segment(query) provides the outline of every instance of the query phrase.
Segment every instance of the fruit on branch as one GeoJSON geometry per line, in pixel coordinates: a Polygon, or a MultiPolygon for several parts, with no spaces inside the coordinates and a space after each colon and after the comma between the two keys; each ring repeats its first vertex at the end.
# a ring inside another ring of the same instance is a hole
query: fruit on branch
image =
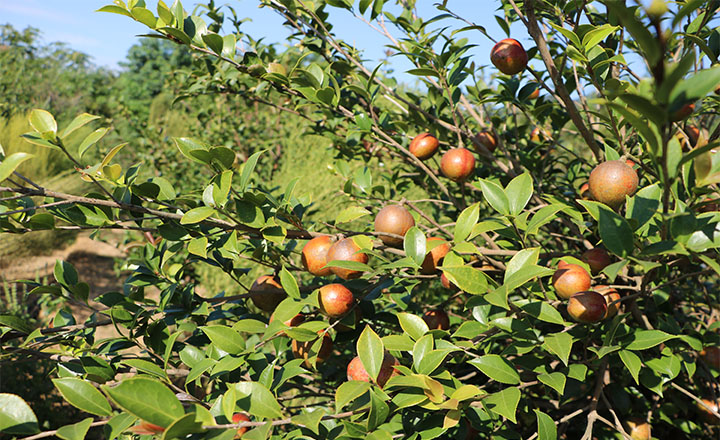
{"type": "Polygon", "coordinates": [[[607,303],[604,296],[594,291],[583,291],[575,294],[569,299],[567,307],[568,314],[577,322],[586,323],[592,323],[600,321],[606,316],[607,310],[607,303]]]}
{"type": "MultiPolygon", "coordinates": [[[[365,264],[368,262],[368,258],[367,254],[359,252],[361,248],[350,238],[345,238],[333,244],[328,251],[327,258],[328,262],[335,261],[353,261],[365,264]]],[[[362,271],[338,267],[332,267],[331,269],[332,273],[345,280],[358,278],[362,275],[362,271]]]]}
{"type": "Polygon", "coordinates": [[[436,137],[429,133],[422,133],[413,138],[409,147],[409,152],[421,160],[426,160],[432,157],[436,153],[440,143],[436,137]]]}
{"type": "MultiPolygon", "coordinates": [[[[481,132],[474,136],[474,141],[480,144],[485,147],[488,151],[492,153],[497,147],[499,141],[497,136],[492,130],[486,130],[481,132]]],[[[482,153],[479,148],[475,148],[478,153],[482,153]]]]}
{"type": "Polygon", "coordinates": [[[705,347],[700,353],[700,356],[706,364],[710,366],[715,369],[720,370],[720,348],[716,346],[705,347]]]}
{"type": "MultiPolygon", "coordinates": [[[[305,316],[299,313],[294,316],[288,320],[284,321],[283,324],[289,327],[294,327],[299,325],[305,321],[305,316]]],[[[272,313],[269,319],[269,324],[273,322],[276,314],[272,313]]],[[[277,333],[282,336],[286,336],[286,332],[284,331],[277,333]]]]}
{"type": "Polygon", "coordinates": [[[612,263],[611,257],[606,250],[602,248],[596,247],[597,248],[590,249],[584,252],[581,256],[581,260],[589,265],[591,269],[592,274],[595,275],[599,273],[606,267],[612,263]]]}
{"type": "Polygon", "coordinates": [[[304,364],[309,367],[311,367],[309,360],[312,356],[317,356],[316,364],[320,364],[326,361],[331,355],[333,347],[333,341],[329,334],[321,330],[317,333],[321,335],[322,342],[316,352],[313,351],[312,347],[318,340],[304,341],[293,340],[291,346],[294,357],[298,359],[304,359],[304,364]]]}
{"type": "Polygon", "coordinates": [[[707,408],[699,403],[695,402],[696,407],[700,415],[700,418],[707,424],[715,426],[720,425],[720,419],[714,414],[720,413],[720,409],[718,406],[717,402],[707,399],[701,399],[702,402],[712,410],[711,411],[707,408]]]}
{"type": "Polygon", "coordinates": [[[539,127],[536,127],[531,131],[530,136],[530,141],[534,143],[539,143],[545,140],[546,140],[550,139],[551,135],[548,131],[544,129],[540,129],[539,127]]]}
{"type": "Polygon", "coordinates": [[[532,94],[528,95],[528,99],[529,99],[533,100],[538,98],[540,93],[539,91],[540,89],[539,85],[536,83],[532,83],[535,85],[535,89],[530,93],[532,94]]]}
{"type": "Polygon", "coordinates": [[[317,276],[327,276],[332,274],[331,268],[325,266],[327,263],[327,257],[328,251],[333,244],[333,240],[328,236],[319,236],[308,241],[302,250],[302,256],[301,258],[304,268],[310,273],[317,276]]]}
{"type": "MultiPolygon", "coordinates": [[[[351,327],[342,323],[342,322],[337,323],[334,327],[337,332],[348,332],[353,331],[358,328],[358,326],[362,319],[362,312],[359,307],[356,307],[353,312],[354,322],[354,327],[351,327]]],[[[339,320],[336,319],[331,320],[331,324],[339,320]]]]}
{"type": "MultiPolygon", "coordinates": [[[[237,424],[244,422],[249,422],[250,420],[248,416],[244,414],[240,413],[235,413],[232,417],[232,423],[237,424]]],[[[241,427],[243,428],[238,428],[237,432],[234,438],[236,439],[241,438],[243,434],[249,430],[249,427],[241,427]]]]}
{"type": "Polygon", "coordinates": [[[450,327],[449,317],[447,313],[439,308],[435,310],[429,310],[423,314],[422,318],[428,326],[429,330],[448,330],[450,327]]]}
{"type": "MultiPolygon", "coordinates": [[[[382,388],[392,376],[396,375],[397,373],[394,368],[395,365],[399,365],[399,363],[395,357],[386,352],[385,352],[379,373],[377,377],[376,383],[382,388]]],[[[347,376],[348,380],[371,382],[371,378],[363,365],[359,356],[355,356],[347,366],[347,376]]]]}
{"type": "Polygon", "coordinates": [[[260,277],[253,283],[249,292],[251,300],[256,307],[265,312],[273,312],[275,309],[287,296],[276,276],[266,275],[260,277]]]}
{"type": "Polygon", "coordinates": [[[646,420],[639,418],[632,418],[626,421],[627,428],[627,432],[633,440],[651,440],[651,426],[646,420]]]}
{"type": "Polygon", "coordinates": [[[380,233],[379,237],[387,246],[395,246],[402,245],[404,236],[409,229],[415,225],[415,221],[413,217],[406,208],[399,205],[388,205],[379,211],[375,218],[374,223],[375,232],[380,233]],[[386,235],[382,235],[383,233],[394,234],[400,237],[386,235]]]}
{"type": "Polygon", "coordinates": [[[351,291],[341,284],[335,283],[333,284],[325,285],[319,289],[319,294],[318,298],[321,312],[331,318],[338,318],[348,314],[355,303],[354,297],[351,291]]]}
{"type": "Polygon", "coordinates": [[[605,204],[615,209],[625,202],[626,196],[632,196],[637,189],[638,183],[638,176],[635,170],[623,161],[618,160],[604,162],[596,166],[590,174],[589,183],[590,192],[594,200],[605,204]]]}
{"type": "Polygon", "coordinates": [[[435,273],[443,258],[451,250],[451,245],[443,239],[438,237],[429,237],[426,241],[428,248],[432,248],[426,255],[421,266],[421,273],[425,275],[430,275],[435,273]],[[432,245],[436,245],[433,248],[432,245]]]}
{"type": "Polygon", "coordinates": [[[475,165],[475,159],[471,152],[464,148],[455,148],[449,150],[442,156],[441,163],[441,172],[448,178],[457,182],[461,182],[468,178],[474,171],[475,165]]]}
{"type": "Polygon", "coordinates": [[[695,103],[687,103],[677,110],[670,114],[670,122],[678,122],[683,120],[689,117],[694,111],[695,107],[695,103]]]}
{"type": "Polygon", "coordinates": [[[492,49],[490,57],[492,64],[502,72],[508,75],[513,75],[522,71],[526,68],[528,61],[527,53],[519,41],[510,38],[506,38],[496,43],[492,49]]]}
{"type": "Polygon", "coordinates": [[[561,262],[552,277],[552,282],[557,294],[560,298],[567,299],[571,298],[575,294],[590,289],[591,283],[591,276],[582,266],[578,265],[561,262]]]}
{"type": "Polygon", "coordinates": [[[586,200],[592,200],[592,196],[589,189],[589,183],[584,183],[579,189],[578,191],[580,194],[581,199],[586,200]]]}
{"type": "Polygon", "coordinates": [[[615,288],[603,285],[594,286],[594,290],[604,296],[607,306],[607,311],[604,319],[614,316],[618,313],[619,309],[619,303],[614,302],[622,298],[619,293],[615,288]]]}
{"type": "Polygon", "coordinates": [[[443,272],[440,279],[442,286],[446,288],[447,289],[449,289],[454,292],[461,290],[457,286],[448,279],[444,272],[443,272]]]}

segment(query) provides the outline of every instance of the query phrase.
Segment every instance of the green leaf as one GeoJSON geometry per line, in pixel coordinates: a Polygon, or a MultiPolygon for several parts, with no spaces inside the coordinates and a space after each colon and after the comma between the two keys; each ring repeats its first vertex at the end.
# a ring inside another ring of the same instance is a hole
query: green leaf
{"type": "Polygon", "coordinates": [[[186,212],[180,220],[180,224],[186,225],[187,224],[193,224],[198,223],[210,217],[215,213],[215,208],[208,206],[202,206],[200,207],[194,208],[186,212]]]}
{"type": "Polygon", "coordinates": [[[92,146],[105,136],[110,129],[108,128],[99,128],[91,133],[82,141],[78,147],[78,156],[82,159],[83,154],[92,146]]]}
{"type": "Polygon", "coordinates": [[[122,363],[135,369],[139,371],[156,377],[162,379],[168,379],[164,369],[152,362],[142,359],[128,359],[122,361],[122,363]]]}
{"type": "Polygon", "coordinates": [[[468,238],[479,218],[479,203],[475,203],[462,211],[457,219],[454,231],[454,241],[456,244],[464,241],[468,238]]]}
{"type": "Polygon", "coordinates": [[[427,333],[429,329],[425,321],[421,317],[408,313],[402,312],[397,314],[397,317],[402,328],[405,333],[410,336],[413,340],[417,340],[427,333]]]}
{"type": "Polygon", "coordinates": [[[534,266],[538,261],[540,249],[538,248],[528,248],[520,251],[515,255],[511,259],[507,264],[504,276],[504,284],[508,281],[512,275],[518,272],[525,267],[534,266]]]}
{"type": "Polygon", "coordinates": [[[124,15],[128,17],[133,18],[129,11],[123,7],[118,6],[114,5],[106,5],[95,11],[98,12],[104,12],[113,13],[121,15],[124,15]]]}
{"type": "Polygon", "coordinates": [[[4,314],[0,316],[0,326],[5,326],[17,331],[28,334],[32,332],[32,329],[26,319],[21,318],[14,315],[4,314]]]}
{"type": "Polygon", "coordinates": [[[79,409],[88,413],[100,416],[108,416],[112,414],[112,409],[103,394],[88,382],[78,378],[70,377],[53,379],[53,383],[67,402],[79,409]]]}
{"type": "Polygon", "coordinates": [[[54,276],[57,282],[66,287],[72,287],[78,283],[78,274],[76,270],[73,265],[65,261],[57,260],[54,269],[54,276]]]}
{"type": "Polygon", "coordinates": [[[494,209],[502,215],[510,215],[510,203],[502,187],[494,182],[483,179],[479,179],[479,185],[485,199],[491,206],[494,209]]]}
{"type": "Polygon", "coordinates": [[[281,406],[271,392],[264,386],[257,382],[241,382],[234,385],[241,400],[249,396],[250,402],[249,413],[256,417],[270,419],[282,417],[281,406]]]}
{"type": "Polygon", "coordinates": [[[413,225],[406,233],[404,237],[403,244],[406,255],[412,259],[418,267],[422,265],[426,255],[426,238],[423,232],[417,227],[413,225]]]}
{"type": "Polygon", "coordinates": [[[202,423],[198,418],[198,413],[188,413],[183,416],[172,423],[163,433],[161,440],[183,439],[192,434],[203,432],[202,423]]]}
{"type": "Polygon", "coordinates": [[[573,336],[566,332],[558,333],[554,335],[545,336],[542,346],[544,349],[557,356],[561,359],[566,366],[568,365],[569,356],[574,342],[573,336]]]}
{"type": "Polygon", "coordinates": [[[222,55],[224,41],[222,37],[215,33],[208,33],[202,35],[202,39],[212,51],[219,55],[222,55]]]}
{"type": "Polygon", "coordinates": [[[679,109],[689,102],[693,102],[703,98],[715,89],[720,83],[720,65],[709,69],[705,69],[693,74],[682,80],[679,83],[670,93],[670,100],[669,111],[672,112],[679,109]]]}
{"type": "Polygon", "coordinates": [[[136,376],[121,382],[118,386],[111,387],[106,385],[102,386],[103,391],[120,407],[127,412],[150,423],[166,428],[178,418],[184,415],[183,406],[172,391],[159,381],[145,377],[136,376]]]}
{"type": "Polygon", "coordinates": [[[541,227],[553,220],[557,218],[555,215],[558,211],[564,209],[564,206],[557,204],[552,204],[542,208],[535,213],[528,223],[525,232],[525,236],[536,234],[541,227]]]}
{"type": "Polygon", "coordinates": [[[207,253],[208,238],[205,236],[195,238],[191,239],[188,243],[188,251],[190,254],[197,255],[206,259],[207,253]]]}
{"type": "Polygon", "coordinates": [[[520,300],[514,304],[520,307],[525,312],[534,317],[543,321],[561,325],[565,323],[559,311],[551,304],[545,301],[528,301],[524,305],[520,300]]]}
{"type": "Polygon", "coordinates": [[[616,213],[603,205],[599,210],[598,227],[600,236],[606,248],[611,252],[623,258],[629,256],[632,252],[634,248],[634,238],[632,229],[627,221],[616,213]]]}
{"type": "Polygon", "coordinates": [[[239,354],[245,349],[243,337],[238,332],[229,327],[220,325],[213,325],[211,326],[205,326],[200,328],[217,348],[231,354],[239,354]]]}
{"type": "Polygon", "coordinates": [[[469,266],[443,266],[439,269],[443,271],[448,279],[462,290],[475,295],[486,294],[488,287],[487,277],[482,273],[482,271],[469,266]]]}
{"type": "Polygon", "coordinates": [[[374,380],[376,380],[380,370],[384,356],[384,347],[381,338],[367,325],[357,341],[357,352],[364,367],[370,377],[374,380]]]}
{"type": "Polygon", "coordinates": [[[428,68],[415,68],[407,71],[405,72],[411,75],[418,76],[428,76],[439,77],[437,72],[435,70],[428,68]]]}
{"type": "Polygon", "coordinates": [[[0,393],[0,432],[12,435],[26,435],[33,434],[39,431],[38,422],[34,413],[28,404],[21,398],[15,394],[0,393]]]}
{"type": "Polygon", "coordinates": [[[527,172],[526,172],[514,178],[507,186],[504,192],[508,200],[510,213],[515,216],[519,215],[523,210],[531,198],[534,191],[533,181],[531,175],[527,172]]]}
{"type": "Polygon", "coordinates": [[[283,266],[279,274],[280,276],[281,285],[289,297],[296,299],[300,299],[300,293],[297,282],[293,275],[288,271],[284,265],[283,266]]]}
{"type": "Polygon", "coordinates": [[[49,133],[55,134],[57,130],[57,124],[53,116],[48,112],[44,110],[40,109],[34,109],[29,116],[29,122],[32,128],[38,132],[42,134],[49,133]]]}
{"type": "Polygon", "coordinates": [[[247,161],[243,164],[242,169],[240,181],[239,192],[242,193],[246,190],[251,178],[258,160],[259,158],[266,150],[262,150],[257,152],[250,156],[247,161]]]}
{"type": "Polygon", "coordinates": [[[3,160],[0,164],[0,183],[6,179],[11,176],[21,163],[35,156],[29,153],[19,152],[10,155],[3,160]]]}
{"type": "Polygon", "coordinates": [[[137,419],[136,417],[130,414],[125,413],[121,413],[111,417],[105,428],[105,438],[109,439],[113,439],[117,438],[120,434],[128,429],[137,419]]]}
{"type": "Polygon", "coordinates": [[[541,374],[537,376],[538,380],[544,384],[554,389],[561,396],[563,395],[566,383],[566,377],[563,373],[559,372],[555,372],[547,374],[541,374]]]}
{"type": "Polygon", "coordinates": [[[93,418],[86,418],[80,422],[73,424],[64,426],[58,429],[56,435],[60,438],[64,440],[83,440],[85,437],[93,421],[93,418]]]}
{"type": "Polygon", "coordinates": [[[520,384],[520,377],[515,367],[507,361],[498,355],[492,354],[488,354],[470,361],[468,362],[477,368],[490,378],[501,383],[510,384],[520,384]]]}
{"type": "Polygon", "coordinates": [[[668,340],[678,337],[659,330],[638,330],[631,336],[629,344],[624,349],[638,351],[649,349],[668,340]]]}
{"type": "Polygon", "coordinates": [[[370,389],[371,385],[369,382],[359,381],[348,381],[340,385],[336,391],[335,396],[336,411],[339,411],[349,403],[363,395],[370,389]]]}
{"type": "Polygon", "coordinates": [[[82,113],[74,118],[72,122],[61,132],[60,137],[65,138],[78,129],[91,122],[100,118],[101,117],[93,115],[86,113],[82,113]]]}
{"type": "Polygon", "coordinates": [[[371,212],[364,208],[356,206],[346,208],[339,213],[336,218],[336,224],[345,223],[350,222],[367,215],[371,214],[371,212]]]}
{"type": "Polygon", "coordinates": [[[491,411],[508,419],[514,423],[517,423],[516,416],[517,407],[521,396],[520,390],[511,386],[499,392],[488,395],[483,401],[486,407],[491,411]]]}
{"type": "Polygon", "coordinates": [[[535,409],[537,419],[538,427],[538,440],[557,440],[557,427],[555,423],[551,417],[539,410],[535,409]]]}

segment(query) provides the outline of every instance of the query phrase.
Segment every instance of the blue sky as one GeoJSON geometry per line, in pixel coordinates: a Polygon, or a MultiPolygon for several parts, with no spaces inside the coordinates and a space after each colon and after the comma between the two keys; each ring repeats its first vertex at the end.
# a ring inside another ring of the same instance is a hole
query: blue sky
{"type": "MultiPolygon", "coordinates": [[[[113,68],[124,59],[129,47],[138,41],[137,35],[149,32],[148,28],[126,17],[114,14],[93,12],[104,5],[110,4],[112,0],[0,0],[0,23],[8,23],[19,29],[32,26],[40,29],[45,42],[61,41],[80,51],[92,56],[95,64],[113,68]]],[[[347,42],[365,50],[368,58],[375,61],[383,56],[384,46],[388,40],[351,15],[335,8],[329,8],[336,33],[347,42]]],[[[245,31],[255,37],[264,36],[268,42],[282,43],[289,33],[282,25],[282,19],[268,8],[257,8],[257,0],[228,0],[238,13],[251,18],[252,22],[245,24],[245,31]]],[[[485,28],[497,39],[506,37],[493,17],[500,2],[495,0],[448,0],[448,8],[485,28]]],[[[493,43],[477,31],[470,31],[463,35],[479,46],[473,50],[477,62],[489,64],[489,53],[493,43]]],[[[418,0],[420,16],[429,18],[439,13],[434,6],[437,0],[418,0]]],[[[529,40],[523,28],[513,27],[512,36],[525,43],[529,40]]],[[[157,0],[147,0],[148,7],[154,12],[157,0]]],[[[192,10],[193,1],[187,0],[183,3],[186,10],[192,10]]],[[[411,68],[406,63],[398,63],[395,67],[401,70],[411,68]]],[[[464,26],[456,21],[447,21],[444,25],[451,24],[456,28],[464,26]]],[[[171,4],[171,0],[166,0],[166,4],[171,4]]]]}

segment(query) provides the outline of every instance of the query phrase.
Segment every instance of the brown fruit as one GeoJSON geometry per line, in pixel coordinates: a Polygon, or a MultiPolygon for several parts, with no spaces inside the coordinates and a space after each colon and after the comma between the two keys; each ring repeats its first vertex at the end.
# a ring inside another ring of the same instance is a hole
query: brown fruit
{"type": "Polygon", "coordinates": [[[450,327],[449,317],[445,311],[437,309],[439,310],[432,310],[428,311],[423,314],[422,318],[428,326],[429,330],[433,330],[437,329],[442,330],[448,330],[450,327]]]}
{"type": "Polygon", "coordinates": [[[378,235],[385,245],[394,246],[402,245],[404,236],[409,229],[415,226],[415,221],[412,215],[403,207],[399,205],[388,205],[379,211],[375,218],[374,223],[375,232],[382,233],[394,234],[401,237],[397,237],[386,235],[378,235]]]}
{"type": "Polygon", "coordinates": [[[600,321],[606,316],[607,310],[607,303],[604,296],[594,291],[583,291],[575,294],[569,299],[567,307],[568,314],[575,320],[582,323],[592,323],[600,321]]]}
{"type": "Polygon", "coordinates": [[[562,267],[559,263],[557,271],[553,274],[552,283],[559,297],[565,299],[569,299],[576,293],[588,290],[591,285],[591,276],[583,267],[575,264],[564,263],[562,267]]]}
{"type": "Polygon", "coordinates": [[[435,273],[443,258],[451,250],[451,245],[441,238],[437,237],[429,237],[427,240],[427,247],[430,248],[430,242],[435,242],[440,241],[441,243],[432,248],[426,255],[421,267],[421,273],[425,275],[430,275],[435,273]]]}
{"type": "Polygon", "coordinates": [[[302,263],[306,270],[312,274],[318,276],[327,276],[332,274],[331,268],[327,267],[323,267],[327,264],[327,256],[328,252],[334,241],[328,236],[319,236],[308,241],[302,250],[302,263]]]}
{"type": "Polygon", "coordinates": [[[580,195],[583,200],[592,200],[592,196],[590,193],[589,187],[589,183],[585,183],[580,187],[579,191],[580,195]]]}
{"type": "Polygon", "coordinates": [[[637,189],[638,183],[638,176],[635,170],[624,162],[619,160],[603,162],[594,168],[590,175],[589,182],[589,186],[590,192],[594,200],[605,204],[613,208],[617,208],[625,202],[625,197],[633,195],[637,189]]]}
{"type": "Polygon", "coordinates": [[[509,75],[513,75],[522,71],[526,68],[528,61],[528,57],[526,52],[521,43],[514,39],[507,38],[502,40],[495,44],[491,51],[490,59],[493,65],[498,68],[501,72],[509,75]]]}
{"type": "Polygon", "coordinates": [[[293,354],[297,359],[304,359],[304,363],[307,367],[311,367],[309,360],[313,355],[317,356],[316,364],[320,364],[326,361],[331,356],[333,345],[333,341],[329,334],[322,331],[318,332],[318,334],[322,334],[322,341],[317,353],[313,352],[312,349],[317,340],[306,341],[304,342],[293,340],[291,345],[293,354]]]}
{"type": "Polygon", "coordinates": [[[321,312],[331,318],[338,318],[343,316],[349,312],[355,303],[354,297],[351,291],[341,284],[334,283],[334,284],[325,285],[319,289],[319,303],[321,312]]]}
{"type": "Polygon", "coordinates": [[[421,133],[414,138],[411,142],[409,148],[410,153],[417,157],[418,159],[423,160],[431,158],[437,151],[439,144],[438,138],[429,133],[421,133]]]}
{"type": "Polygon", "coordinates": [[[471,152],[464,148],[455,148],[448,151],[442,156],[441,163],[441,170],[443,174],[450,179],[457,182],[463,181],[474,172],[475,164],[475,159],[471,152]]]}
{"type": "Polygon", "coordinates": [[[718,406],[717,402],[707,399],[700,399],[704,404],[711,408],[713,412],[709,410],[704,406],[696,402],[696,406],[700,415],[701,419],[707,424],[715,426],[720,425],[720,419],[713,413],[719,413],[720,409],[718,406]]]}
{"type": "MultiPolygon", "coordinates": [[[[354,261],[366,264],[368,261],[368,257],[366,254],[358,252],[361,248],[350,238],[346,238],[338,241],[329,248],[327,256],[328,262],[333,261],[354,261]]],[[[331,269],[334,274],[345,280],[358,278],[362,275],[361,271],[336,267],[332,267],[331,269]]]]}
{"type": "Polygon", "coordinates": [[[581,255],[581,260],[589,265],[591,269],[592,274],[596,275],[602,271],[606,267],[612,263],[611,257],[605,249],[597,247],[586,251],[581,255]]]}
{"type": "Polygon", "coordinates": [[[594,290],[604,296],[607,304],[607,311],[604,319],[615,316],[618,313],[620,304],[614,301],[621,299],[621,296],[617,290],[608,286],[603,285],[599,285],[594,288],[594,290]]]}
{"type": "MultiPolygon", "coordinates": [[[[355,307],[353,315],[354,317],[354,328],[344,324],[341,322],[335,325],[334,329],[338,332],[348,332],[353,331],[358,328],[358,326],[362,319],[362,312],[359,307],[355,307]]],[[[338,320],[331,320],[332,324],[338,320]]]]}
{"type": "Polygon", "coordinates": [[[716,346],[710,346],[712,347],[707,347],[703,349],[700,353],[700,355],[704,362],[710,366],[715,369],[720,370],[720,348],[716,346]]]}
{"type": "Polygon", "coordinates": [[[633,440],[651,440],[651,426],[646,420],[638,418],[631,418],[626,423],[628,428],[627,432],[633,440]]]}
{"type": "Polygon", "coordinates": [[[450,281],[444,273],[442,273],[441,278],[441,282],[442,286],[455,292],[461,290],[455,284],[450,281]]]}
{"type": "Polygon", "coordinates": [[[695,107],[695,103],[688,103],[681,107],[681,108],[670,114],[670,122],[678,122],[683,120],[690,116],[694,111],[695,107]]]}
{"type": "Polygon", "coordinates": [[[275,309],[287,296],[280,283],[276,277],[267,275],[258,278],[253,284],[249,292],[251,300],[256,307],[265,312],[273,312],[275,309]]]}
{"type": "MultiPolygon", "coordinates": [[[[493,131],[488,130],[478,133],[475,137],[475,141],[480,144],[484,146],[488,151],[492,153],[496,148],[498,144],[498,139],[496,135],[493,131]]],[[[477,153],[481,153],[480,149],[476,148],[477,153]]]]}
{"type": "MultiPolygon", "coordinates": [[[[232,423],[237,424],[244,422],[249,422],[250,420],[247,415],[240,413],[235,413],[232,417],[232,423]]],[[[236,436],[235,434],[235,439],[241,438],[243,434],[249,430],[249,427],[238,428],[236,436]]]]}
{"type": "MultiPolygon", "coordinates": [[[[303,323],[305,319],[305,316],[299,313],[283,323],[285,325],[289,327],[294,327],[299,325],[303,323]]],[[[270,316],[269,323],[271,323],[274,321],[274,313],[270,316]]],[[[286,331],[282,331],[278,333],[279,335],[286,336],[286,331]]]]}
{"type": "MultiPolygon", "coordinates": [[[[393,367],[400,364],[395,357],[386,352],[383,359],[376,383],[382,388],[392,376],[396,375],[397,373],[393,367]]],[[[352,359],[347,368],[347,376],[348,380],[371,382],[371,379],[358,356],[352,359]]]]}

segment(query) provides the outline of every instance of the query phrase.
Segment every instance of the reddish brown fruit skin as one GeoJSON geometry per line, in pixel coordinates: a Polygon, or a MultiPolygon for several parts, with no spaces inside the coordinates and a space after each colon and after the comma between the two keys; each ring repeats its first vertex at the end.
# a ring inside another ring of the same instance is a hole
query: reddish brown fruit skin
{"type": "Polygon", "coordinates": [[[589,182],[589,186],[590,192],[594,200],[605,204],[613,208],[617,208],[625,202],[625,197],[633,195],[637,189],[638,183],[638,176],[635,170],[624,162],[619,160],[603,162],[595,167],[590,175],[589,182]]]}
{"type": "Polygon", "coordinates": [[[565,263],[561,268],[559,265],[552,278],[552,283],[558,296],[564,299],[568,299],[578,292],[587,291],[591,285],[591,276],[583,267],[578,265],[565,263]]]}
{"type": "Polygon", "coordinates": [[[589,189],[589,183],[585,183],[580,187],[579,191],[580,195],[583,200],[592,200],[592,196],[589,189]]]}
{"type": "MultiPolygon", "coordinates": [[[[234,413],[232,419],[232,423],[237,424],[241,423],[242,422],[248,422],[251,420],[244,414],[238,413],[234,413]]],[[[234,438],[238,438],[242,437],[243,434],[249,430],[249,427],[238,428],[236,436],[234,438]]]]}
{"type": "Polygon", "coordinates": [[[460,290],[459,289],[454,283],[450,282],[450,281],[444,273],[442,273],[441,278],[441,282],[442,286],[455,292],[460,290]]]}
{"type": "Polygon", "coordinates": [[[528,100],[529,99],[533,100],[538,98],[540,93],[539,90],[539,86],[536,85],[536,87],[534,91],[528,96],[528,100]]]}
{"type": "Polygon", "coordinates": [[[586,323],[592,323],[597,322],[603,319],[607,312],[607,303],[604,296],[594,291],[585,291],[576,293],[569,299],[567,307],[568,314],[577,322],[586,323]]]}
{"type": "Polygon", "coordinates": [[[604,319],[615,316],[619,310],[619,303],[612,303],[622,298],[619,293],[616,289],[603,285],[598,285],[593,289],[597,292],[601,294],[605,298],[607,306],[607,311],[604,319]]]}
{"type": "Polygon", "coordinates": [[[526,68],[528,61],[528,57],[526,52],[522,45],[517,40],[508,38],[500,41],[491,49],[491,61],[501,72],[509,75],[513,75],[522,71],[526,68]]]}
{"type": "MultiPolygon", "coordinates": [[[[480,144],[484,146],[488,151],[492,153],[496,148],[498,144],[498,139],[495,133],[491,131],[482,131],[475,136],[475,140],[480,144]]],[[[475,148],[478,153],[482,153],[479,148],[475,148]]]]}
{"type": "Polygon", "coordinates": [[[275,309],[287,296],[277,278],[273,276],[266,275],[258,278],[253,284],[249,292],[252,296],[250,297],[254,305],[261,310],[267,312],[273,312],[275,309]]]}
{"type": "MultiPolygon", "coordinates": [[[[397,373],[393,367],[400,364],[399,363],[396,358],[388,353],[385,353],[377,379],[376,383],[382,388],[392,376],[396,375],[397,373]]],[[[357,356],[352,359],[347,368],[347,376],[348,380],[354,380],[358,381],[371,382],[371,378],[365,369],[360,358],[357,356]]]]}
{"type": "Polygon", "coordinates": [[[331,268],[327,267],[323,267],[327,264],[327,256],[328,252],[334,241],[328,236],[319,236],[309,240],[303,248],[301,260],[303,265],[307,271],[316,276],[328,276],[332,274],[331,268]]]}
{"type": "Polygon", "coordinates": [[[688,103],[670,115],[670,122],[678,122],[683,120],[690,116],[694,111],[695,107],[695,103],[688,103]]]}
{"type": "Polygon", "coordinates": [[[710,347],[706,347],[699,353],[704,362],[715,369],[720,370],[720,348],[715,346],[710,347]]]}
{"type": "Polygon", "coordinates": [[[429,133],[422,133],[413,138],[409,147],[409,152],[421,160],[426,160],[432,157],[437,151],[439,144],[438,138],[429,133]]]}
{"type": "MultiPolygon", "coordinates": [[[[411,214],[404,207],[397,205],[388,205],[379,211],[374,220],[374,228],[377,233],[385,233],[394,234],[403,237],[409,229],[415,225],[415,221],[411,214]]],[[[402,245],[404,239],[386,235],[378,235],[385,245],[394,246],[402,245]]]]}
{"type": "Polygon", "coordinates": [[[430,310],[423,314],[422,318],[428,326],[429,330],[448,330],[450,327],[449,317],[445,311],[441,310],[430,310]]]}
{"type": "MultiPolygon", "coordinates": [[[[327,257],[328,261],[354,261],[366,264],[368,261],[368,256],[363,253],[356,253],[361,249],[349,237],[338,241],[329,248],[327,257]]],[[[358,278],[362,275],[362,272],[354,270],[335,267],[330,268],[334,274],[341,278],[346,280],[358,278]]]]}
{"type": "MultiPolygon", "coordinates": [[[[308,360],[311,356],[310,352],[313,345],[316,341],[315,340],[303,342],[292,340],[292,351],[296,359],[304,359],[304,364],[308,367],[312,367],[308,360]]],[[[322,342],[317,354],[317,359],[316,364],[320,364],[326,361],[331,355],[333,347],[333,343],[332,339],[328,333],[324,333],[322,337],[322,342]]]]}
{"type": "MultiPolygon", "coordinates": [[[[707,424],[715,426],[720,425],[720,420],[712,413],[706,408],[698,403],[696,403],[696,406],[700,415],[701,419],[707,424]]],[[[717,402],[707,399],[700,399],[704,404],[713,409],[716,413],[720,412],[718,406],[717,402]]]]}
{"type": "Polygon", "coordinates": [[[638,418],[629,419],[626,423],[628,427],[628,433],[633,440],[651,440],[651,425],[644,420],[638,418]]]}
{"type": "Polygon", "coordinates": [[[463,181],[473,173],[475,166],[475,159],[471,152],[464,148],[456,148],[448,151],[442,156],[441,163],[441,171],[446,177],[454,181],[459,182],[463,181]]]}
{"type": "Polygon", "coordinates": [[[599,273],[606,267],[612,263],[611,257],[605,249],[601,248],[594,248],[584,252],[581,257],[581,260],[589,265],[591,269],[592,274],[595,275],[599,273]]]}
{"type": "Polygon", "coordinates": [[[428,248],[431,241],[441,241],[443,243],[436,246],[427,254],[421,266],[421,273],[425,275],[430,275],[435,273],[443,258],[451,250],[451,245],[441,238],[437,237],[431,237],[427,239],[428,248]]]}
{"type": "MultiPolygon", "coordinates": [[[[304,322],[305,318],[305,316],[301,314],[298,314],[283,323],[283,324],[289,327],[294,327],[299,325],[304,322]]],[[[271,323],[274,321],[274,313],[270,316],[269,323],[271,323]]],[[[282,336],[286,336],[287,335],[285,331],[280,331],[282,332],[277,333],[282,336]]]]}
{"type": "Polygon", "coordinates": [[[157,435],[163,433],[165,429],[161,426],[156,425],[145,421],[142,421],[137,425],[130,428],[129,431],[130,431],[136,434],[143,435],[157,435]]]}
{"type": "Polygon", "coordinates": [[[321,312],[331,318],[338,318],[343,316],[350,311],[355,302],[354,296],[351,291],[341,284],[334,283],[321,287],[319,293],[319,303],[321,312]]]}

